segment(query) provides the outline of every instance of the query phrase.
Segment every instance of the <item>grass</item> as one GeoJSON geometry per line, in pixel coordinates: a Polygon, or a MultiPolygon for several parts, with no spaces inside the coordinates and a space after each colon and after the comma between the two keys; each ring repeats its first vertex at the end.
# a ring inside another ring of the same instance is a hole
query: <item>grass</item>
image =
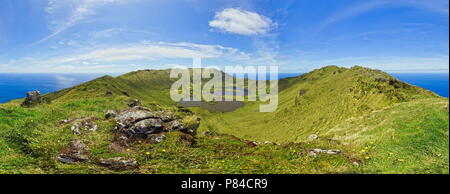
{"type": "Polygon", "coordinates": [[[132,72],[115,78],[107,76],[61,91],[44,95],[47,102],[31,108],[20,107],[21,99],[0,105],[0,173],[307,173],[448,173],[449,168],[448,153],[448,99],[442,98],[431,92],[399,81],[383,72],[359,67],[349,69],[330,66],[297,77],[280,80],[279,106],[276,112],[260,114],[258,102],[246,102],[246,106],[230,113],[211,113],[200,108],[188,108],[197,115],[183,118],[186,123],[196,125],[197,117],[201,120],[195,145],[189,145],[180,140],[180,133],[174,132],[167,134],[167,139],[159,144],[137,143],[124,153],[114,153],[109,148],[115,123],[103,118],[106,110],[125,108],[128,101],[137,98],[146,106],[154,110],[167,110],[184,117],[186,108],[176,107],[169,97],[169,89],[174,80],[170,79],[168,70],[148,70],[132,72]],[[57,159],[57,154],[75,137],[88,144],[93,159],[81,164],[62,164],[57,159]],[[137,158],[140,168],[120,172],[96,165],[96,159],[116,156],[137,158]],[[96,123],[100,126],[96,132],[82,131],[81,135],[73,135],[69,125],[60,125],[59,121],[63,119],[89,117],[101,118],[96,123]],[[341,150],[342,154],[334,155],[320,154],[317,158],[307,153],[314,148],[341,150]],[[250,146],[246,140],[278,142],[281,146],[272,143],[250,146]],[[316,134],[320,137],[316,140],[307,139],[310,134],[316,134]]]}
{"type": "MultiPolygon", "coordinates": [[[[173,132],[168,134],[166,140],[159,144],[153,144],[137,143],[131,147],[128,153],[115,153],[109,150],[109,146],[114,123],[108,120],[101,119],[97,122],[99,129],[95,132],[82,131],[82,135],[74,135],[70,130],[70,125],[60,126],[59,121],[63,119],[91,116],[102,118],[104,113],[108,109],[117,109],[126,107],[126,103],[122,99],[110,98],[99,98],[88,100],[84,99],[39,105],[33,108],[21,108],[16,102],[0,106],[1,123],[0,146],[0,173],[7,173],[145,173],[353,173],[358,172],[352,163],[354,159],[344,154],[340,155],[325,155],[318,157],[308,156],[307,148],[323,148],[344,146],[332,141],[323,141],[303,144],[283,145],[266,144],[254,147],[249,145],[244,141],[232,136],[220,134],[198,137],[195,145],[187,145],[180,141],[180,132],[173,132]],[[93,159],[85,163],[75,164],[62,164],[57,159],[57,155],[72,138],[80,139],[87,144],[92,153],[93,159]],[[125,171],[115,171],[99,166],[95,162],[95,158],[113,157],[118,156],[137,158],[140,169],[125,171]]],[[[195,117],[186,117],[187,120],[196,120],[195,117]]]]}

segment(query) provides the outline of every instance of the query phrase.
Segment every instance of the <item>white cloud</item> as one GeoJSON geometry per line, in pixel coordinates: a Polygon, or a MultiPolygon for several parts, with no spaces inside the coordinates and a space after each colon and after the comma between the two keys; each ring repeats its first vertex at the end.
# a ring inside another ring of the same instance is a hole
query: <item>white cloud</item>
{"type": "Polygon", "coordinates": [[[135,62],[142,64],[147,64],[151,61],[157,63],[164,60],[174,61],[184,59],[191,59],[194,57],[227,59],[231,61],[244,60],[249,58],[248,54],[242,52],[237,49],[218,45],[199,44],[184,42],[173,43],[165,42],[141,42],[141,43],[122,45],[112,45],[100,47],[87,51],[75,53],[60,53],[55,56],[45,56],[29,57],[11,61],[1,68],[0,72],[18,72],[22,71],[33,72],[87,72],[124,71],[137,68],[136,66],[130,67],[129,64],[135,62]]]}
{"type": "Polygon", "coordinates": [[[227,8],[220,12],[216,12],[214,20],[210,21],[209,24],[212,27],[224,32],[234,33],[242,35],[262,35],[267,34],[270,30],[276,26],[276,23],[273,23],[271,19],[257,13],[252,12],[240,9],[232,8],[227,8]]]}

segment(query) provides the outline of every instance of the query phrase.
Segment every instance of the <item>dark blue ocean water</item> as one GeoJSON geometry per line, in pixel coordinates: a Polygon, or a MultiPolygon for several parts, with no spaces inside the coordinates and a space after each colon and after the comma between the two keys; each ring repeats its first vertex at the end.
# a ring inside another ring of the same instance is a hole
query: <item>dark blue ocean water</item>
{"type": "Polygon", "coordinates": [[[96,78],[102,75],[90,74],[0,74],[0,103],[6,102],[12,99],[22,98],[26,96],[26,92],[31,91],[38,90],[42,93],[46,93],[56,91],[82,83],[96,78]]]}
{"type": "MultiPolygon", "coordinates": [[[[55,91],[76,85],[96,78],[102,76],[97,74],[0,74],[0,103],[6,102],[12,99],[23,98],[28,91],[38,90],[42,93],[46,93],[55,91]]],[[[447,97],[449,96],[449,74],[426,74],[422,73],[420,74],[392,74],[396,77],[401,80],[409,83],[432,91],[442,96],[447,97]]],[[[300,73],[280,73],[279,78],[291,77],[300,75],[300,73]]]]}

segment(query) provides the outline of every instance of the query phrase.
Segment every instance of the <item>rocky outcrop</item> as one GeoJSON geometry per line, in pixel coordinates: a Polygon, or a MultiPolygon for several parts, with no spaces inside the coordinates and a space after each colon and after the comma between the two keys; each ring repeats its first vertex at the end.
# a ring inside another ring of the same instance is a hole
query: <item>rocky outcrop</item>
{"type": "Polygon", "coordinates": [[[195,124],[190,127],[184,123],[181,119],[175,119],[174,114],[170,112],[158,111],[152,111],[145,107],[139,106],[135,106],[130,108],[118,111],[108,111],[104,117],[113,118],[117,124],[115,129],[118,133],[122,134],[127,138],[131,139],[136,138],[145,139],[152,135],[151,137],[157,142],[161,141],[163,138],[160,137],[156,138],[154,134],[159,134],[159,136],[162,136],[164,132],[173,131],[179,131],[186,134],[193,136],[195,135],[198,124],[196,126],[195,124]]]}
{"type": "Polygon", "coordinates": [[[32,91],[27,93],[27,96],[24,101],[21,105],[24,107],[31,107],[36,105],[42,102],[43,102],[43,98],[40,92],[38,91],[32,91]]]}
{"type": "Polygon", "coordinates": [[[115,158],[111,158],[103,159],[103,158],[99,160],[99,165],[104,166],[111,169],[116,170],[123,170],[132,169],[138,167],[138,165],[135,159],[131,158],[117,157],[113,157],[115,158]]]}
{"type": "Polygon", "coordinates": [[[75,139],[70,142],[68,146],[66,146],[58,157],[58,160],[64,163],[70,163],[81,162],[85,161],[89,159],[90,152],[88,147],[81,141],[77,139],[75,139]]]}

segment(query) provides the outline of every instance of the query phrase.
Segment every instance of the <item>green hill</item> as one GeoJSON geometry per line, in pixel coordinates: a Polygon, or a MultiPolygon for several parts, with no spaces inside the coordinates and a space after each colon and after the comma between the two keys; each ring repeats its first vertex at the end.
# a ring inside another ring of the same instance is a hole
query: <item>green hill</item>
{"type": "Polygon", "coordinates": [[[245,106],[235,111],[226,113],[211,113],[200,108],[184,108],[175,106],[169,95],[169,89],[175,80],[169,78],[169,70],[145,70],[133,72],[116,77],[106,76],[60,91],[44,95],[45,102],[34,107],[26,108],[19,106],[23,99],[16,100],[0,105],[0,173],[448,173],[448,100],[421,88],[402,82],[383,72],[362,67],[344,68],[329,66],[297,77],[280,80],[279,105],[277,111],[270,113],[259,113],[259,103],[247,101],[245,106]],[[117,153],[109,148],[114,135],[114,122],[104,118],[106,110],[117,110],[126,108],[129,101],[136,98],[142,100],[142,105],[156,111],[172,112],[181,118],[193,113],[201,119],[194,145],[187,145],[179,142],[180,133],[174,132],[167,133],[167,139],[158,144],[132,144],[125,153],[117,153]],[[135,158],[140,168],[132,170],[113,170],[97,165],[95,160],[74,164],[62,164],[56,157],[73,138],[81,139],[90,148],[94,158],[113,157],[117,156],[135,158]],[[61,125],[61,119],[97,117],[98,131],[74,135],[69,126],[61,125]],[[338,154],[313,153],[314,149],[329,150],[339,150],[338,154]],[[313,134],[318,135],[317,139],[307,138],[313,134]],[[275,142],[279,145],[265,141],[275,142]]]}

